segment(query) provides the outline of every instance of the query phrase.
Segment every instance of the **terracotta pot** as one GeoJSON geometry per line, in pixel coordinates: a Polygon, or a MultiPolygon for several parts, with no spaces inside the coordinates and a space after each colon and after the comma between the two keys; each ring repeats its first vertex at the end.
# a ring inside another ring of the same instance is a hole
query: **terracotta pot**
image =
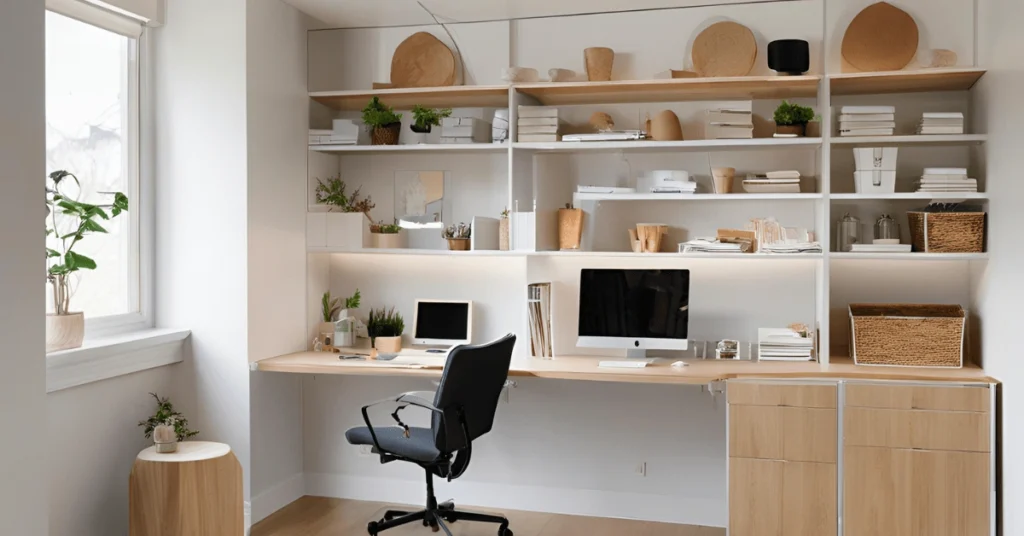
{"type": "Polygon", "coordinates": [[[499,220],[499,250],[504,251],[510,250],[510,219],[506,217],[499,220]]]}
{"type": "Polygon", "coordinates": [[[806,130],[806,124],[795,124],[793,125],[776,125],[776,133],[781,134],[794,134],[800,137],[804,137],[806,130]]]}
{"type": "Polygon", "coordinates": [[[402,336],[397,336],[395,337],[376,337],[374,343],[374,347],[378,352],[387,353],[398,353],[402,348],[402,336]]]}
{"type": "Polygon", "coordinates": [[[447,239],[448,249],[454,251],[470,251],[470,239],[466,238],[464,239],[447,239]]]}
{"type": "Polygon", "coordinates": [[[407,247],[406,242],[406,237],[405,233],[400,231],[399,233],[372,233],[375,248],[390,249],[402,249],[407,247]]]}
{"type": "Polygon", "coordinates": [[[371,145],[397,145],[399,141],[401,129],[401,123],[393,123],[388,125],[374,127],[371,132],[371,145]]]}
{"type": "Polygon", "coordinates": [[[77,348],[81,346],[84,338],[84,313],[71,313],[66,315],[47,314],[46,319],[46,352],[77,348]]]}
{"type": "Polygon", "coordinates": [[[584,50],[586,70],[589,81],[610,81],[614,57],[614,50],[604,47],[592,47],[584,50]]]}
{"type": "Polygon", "coordinates": [[[558,210],[558,224],[559,250],[576,250],[580,249],[584,218],[582,209],[563,208],[558,210]]]}

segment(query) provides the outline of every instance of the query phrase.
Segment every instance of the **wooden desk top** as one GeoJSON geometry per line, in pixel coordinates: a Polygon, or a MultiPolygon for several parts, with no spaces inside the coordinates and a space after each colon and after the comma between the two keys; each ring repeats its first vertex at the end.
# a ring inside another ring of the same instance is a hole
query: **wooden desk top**
{"type": "MultiPolygon", "coordinates": [[[[513,361],[509,377],[531,377],[571,380],[666,384],[706,384],[710,382],[733,379],[843,379],[978,383],[999,383],[977,366],[971,365],[956,369],[857,366],[848,358],[834,358],[829,366],[811,362],[762,362],[703,360],[685,360],[690,366],[679,368],[670,367],[672,360],[663,360],[641,369],[615,369],[598,367],[598,361],[617,358],[586,356],[564,356],[550,360],[530,359],[513,361]]],[[[439,358],[416,359],[411,357],[406,363],[340,360],[337,354],[321,352],[302,352],[262,360],[256,364],[258,370],[274,372],[439,378],[443,367],[439,358]]]]}

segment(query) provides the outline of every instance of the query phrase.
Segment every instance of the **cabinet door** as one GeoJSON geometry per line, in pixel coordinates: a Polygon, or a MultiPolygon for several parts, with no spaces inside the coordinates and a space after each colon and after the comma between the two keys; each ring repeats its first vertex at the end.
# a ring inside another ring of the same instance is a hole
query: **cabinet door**
{"type": "Polygon", "coordinates": [[[892,536],[987,536],[989,532],[989,508],[990,492],[989,455],[985,453],[850,446],[844,449],[844,536],[874,536],[882,534],[892,536]]]}
{"type": "Polygon", "coordinates": [[[783,473],[783,506],[782,526],[784,536],[835,536],[837,532],[837,465],[830,463],[784,462],[783,473]]]}
{"type": "Polygon", "coordinates": [[[785,462],[774,460],[739,458],[729,458],[729,536],[784,536],[782,525],[783,503],[783,480],[785,462]]]}
{"type": "Polygon", "coordinates": [[[737,457],[830,463],[835,463],[837,456],[837,412],[832,409],[760,406],[729,404],[729,455],[737,457]]]}

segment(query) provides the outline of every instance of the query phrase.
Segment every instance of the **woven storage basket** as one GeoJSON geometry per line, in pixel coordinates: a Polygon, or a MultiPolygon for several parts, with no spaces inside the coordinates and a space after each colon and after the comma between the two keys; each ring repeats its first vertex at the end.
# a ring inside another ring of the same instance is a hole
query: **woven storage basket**
{"type": "Polygon", "coordinates": [[[851,349],[855,364],[862,365],[915,366],[930,367],[962,367],[966,314],[960,305],[865,304],[849,304],[851,323],[851,349]]]}
{"type": "Polygon", "coordinates": [[[389,125],[374,127],[371,131],[371,145],[398,145],[401,131],[401,123],[394,123],[389,125]]]}
{"type": "Polygon", "coordinates": [[[924,212],[910,211],[908,217],[912,242],[914,251],[933,253],[979,253],[983,251],[984,242],[985,212],[924,212]]]}

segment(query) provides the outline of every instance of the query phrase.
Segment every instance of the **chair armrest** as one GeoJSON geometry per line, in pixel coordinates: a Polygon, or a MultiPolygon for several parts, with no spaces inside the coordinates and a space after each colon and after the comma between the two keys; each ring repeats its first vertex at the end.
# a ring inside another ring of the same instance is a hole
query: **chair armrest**
{"type": "Polygon", "coordinates": [[[411,405],[424,408],[440,415],[443,423],[445,419],[444,412],[425,399],[416,395],[425,392],[421,391],[412,391],[376,401],[362,407],[361,412],[364,421],[370,433],[373,444],[375,450],[382,455],[385,451],[380,446],[375,432],[375,428],[371,422],[368,415],[368,408],[387,403],[402,405],[391,416],[405,429],[405,425],[397,417],[398,413],[407,406],[411,405]]]}

